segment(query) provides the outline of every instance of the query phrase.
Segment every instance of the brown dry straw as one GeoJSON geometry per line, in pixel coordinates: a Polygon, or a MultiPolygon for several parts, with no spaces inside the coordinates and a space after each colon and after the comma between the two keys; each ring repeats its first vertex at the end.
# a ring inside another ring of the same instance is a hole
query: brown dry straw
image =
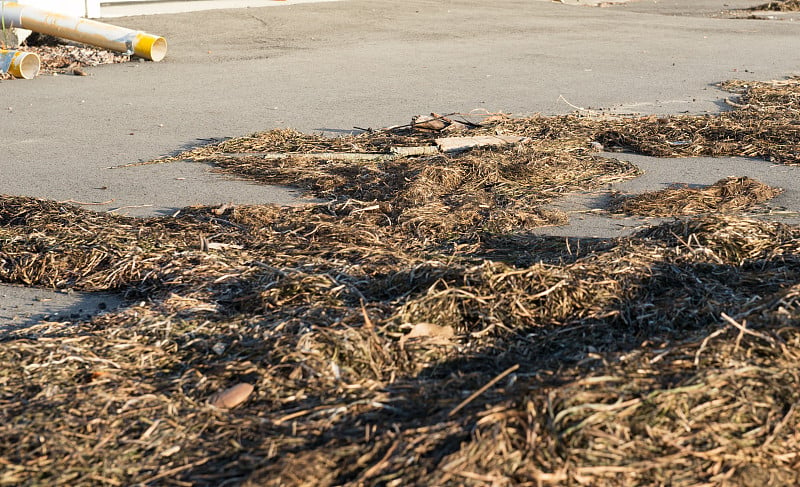
{"type": "Polygon", "coordinates": [[[297,183],[326,202],[299,207],[235,206],[185,208],[177,218],[134,219],[93,212],[64,203],[9,196],[0,198],[0,278],[3,282],[68,290],[115,291],[129,299],[125,307],[87,321],[46,321],[1,329],[0,338],[0,485],[675,485],[792,485],[800,482],[800,374],[800,228],[734,213],[691,216],[646,229],[628,238],[568,240],[535,236],[534,226],[564,221],[541,208],[556,196],[637,175],[637,168],[593,153],[593,140],[668,155],[748,152],[786,163],[797,162],[796,112],[799,85],[792,81],[726,85],[742,90],[739,109],[714,117],[635,118],[604,120],[574,116],[496,120],[470,132],[529,136],[527,144],[446,154],[358,159],[318,158],[309,152],[390,153],[391,147],[430,145],[431,134],[383,131],[333,139],[276,130],[197,149],[179,157],[214,162],[220,171],[271,183],[297,183]],[[229,410],[207,402],[243,384],[253,386],[247,400],[229,410]],[[306,152],[275,160],[264,153],[306,152]]]}
{"type": "Polygon", "coordinates": [[[675,185],[663,190],[628,197],[616,195],[609,206],[609,210],[616,213],[658,217],[706,214],[716,212],[725,213],[742,212],[769,200],[782,193],[782,189],[774,188],[747,177],[730,177],[703,188],[692,188],[687,185],[675,185]]]}
{"type": "Polygon", "coordinates": [[[800,11],[800,1],[796,0],[777,0],[779,1],[774,1],[763,4],[750,8],[750,10],[765,11],[800,11]]]}

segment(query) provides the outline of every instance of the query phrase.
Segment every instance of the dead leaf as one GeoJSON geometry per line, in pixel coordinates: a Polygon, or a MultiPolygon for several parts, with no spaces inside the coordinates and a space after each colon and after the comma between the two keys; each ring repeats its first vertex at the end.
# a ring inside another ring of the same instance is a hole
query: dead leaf
{"type": "Polygon", "coordinates": [[[254,390],[254,386],[247,383],[240,383],[223,391],[217,393],[211,396],[208,401],[211,405],[218,408],[231,409],[244,402],[251,395],[254,390]]]}

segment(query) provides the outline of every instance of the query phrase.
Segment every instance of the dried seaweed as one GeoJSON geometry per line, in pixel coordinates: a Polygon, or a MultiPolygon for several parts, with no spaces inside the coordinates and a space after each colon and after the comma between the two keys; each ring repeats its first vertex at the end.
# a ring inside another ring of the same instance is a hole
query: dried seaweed
{"type": "MultiPolygon", "coordinates": [[[[6,335],[2,352],[4,475],[4,483],[160,483],[217,484],[223,480],[258,484],[349,483],[485,483],[489,477],[508,483],[547,480],[623,485],[640,478],[686,485],[704,477],[710,461],[720,474],[742,475],[753,462],[773,469],[778,478],[790,479],[798,464],[790,446],[796,417],[787,413],[797,399],[797,282],[800,277],[800,232],[795,228],[732,217],[710,217],[659,227],[567,264],[518,267],[488,261],[474,266],[469,255],[426,261],[372,245],[357,252],[333,233],[324,246],[272,215],[248,208],[226,220],[243,228],[208,221],[198,227],[246,248],[205,251],[187,241],[185,229],[150,222],[172,263],[152,266],[161,276],[137,279],[163,291],[148,291],[147,300],[126,310],[72,326],[48,323],[6,335]],[[254,398],[230,412],[204,404],[215,393],[243,380],[256,386],[254,398]],[[520,371],[454,416],[447,415],[463,398],[511,363],[520,364],[520,371]],[[459,335],[441,341],[423,336],[399,345],[405,327],[428,322],[451,325],[459,335]],[[705,340],[699,331],[714,330],[725,311],[759,329],[741,338],[739,329],[705,340]],[[764,345],[763,333],[783,337],[764,345]],[[274,248],[254,235],[275,237],[274,248]],[[752,397],[767,398],[753,412],[752,397]],[[742,418],[727,416],[733,407],[741,409],[742,418]],[[706,416],[696,414],[708,402],[706,416]],[[754,448],[770,439],[768,449],[754,448]],[[712,420],[723,426],[708,430],[712,420]],[[703,366],[692,365],[696,354],[703,366]]],[[[49,218],[63,225],[64,212],[54,211],[45,218],[35,211],[4,226],[5,237],[31,224],[44,233],[49,218]]],[[[88,242],[96,238],[92,228],[72,234],[88,242]]],[[[145,222],[130,232],[150,239],[145,222]]],[[[154,258],[142,256],[139,265],[145,269],[154,258]]]]}
{"type": "MultiPolygon", "coordinates": [[[[800,483],[800,374],[800,228],[746,217],[734,213],[683,217],[614,241],[535,237],[531,228],[560,220],[541,208],[559,194],[635,175],[633,167],[592,153],[592,141],[635,140],[638,148],[671,149],[672,132],[717,123],[701,117],[663,122],[648,118],[603,121],[573,116],[499,121],[475,130],[526,135],[533,140],[514,147],[472,150],[460,154],[352,160],[314,157],[315,152],[389,152],[390,147],[430,144],[430,134],[378,132],[332,140],[275,130],[195,150],[181,158],[214,160],[221,171],[270,183],[296,183],[328,201],[299,207],[236,206],[184,208],[177,217],[140,219],[101,214],[50,201],[10,196],[0,197],[0,280],[33,286],[123,293],[129,306],[84,322],[43,322],[0,335],[0,485],[734,485],[790,485],[800,483]],[[221,392],[243,382],[256,388],[245,402],[229,410],[208,404],[221,392]],[[263,154],[278,151],[307,153],[277,160],[263,154]]],[[[748,86],[741,98],[759,118],[771,111],[775,124],[763,132],[740,132],[736,143],[757,146],[790,163],[792,126],[783,133],[779,121],[792,120],[794,107],[766,101],[779,91],[791,98],[799,87],[792,83],[748,86]]],[[[722,181],[756,195],[770,192],[750,180],[722,181]]],[[[703,136],[691,152],[711,150],[719,141],[703,136]]]]}
{"type": "Polygon", "coordinates": [[[523,120],[510,120],[492,127],[496,132],[560,140],[571,139],[575,147],[587,146],[594,141],[611,150],[627,150],[658,157],[726,156],[756,157],[782,164],[797,164],[800,160],[800,78],[794,77],[784,80],[760,82],[728,81],[719,85],[723,89],[738,94],[738,102],[732,98],[725,99],[733,110],[713,115],[688,115],[602,118],[565,116],[552,118],[545,117],[523,120]]]}
{"type": "Polygon", "coordinates": [[[782,189],[774,188],[747,177],[729,177],[703,188],[692,188],[685,184],[673,185],[666,189],[633,196],[615,195],[609,206],[609,210],[616,213],[656,217],[707,214],[714,212],[726,213],[741,212],[752,209],[757,205],[767,201],[782,193],[782,189]]]}
{"type": "MultiPolygon", "coordinates": [[[[764,82],[728,81],[720,84],[721,88],[735,94],[725,101],[733,109],[719,114],[628,117],[562,116],[536,116],[528,118],[487,117],[482,127],[468,130],[471,135],[498,135],[523,136],[531,139],[527,146],[534,150],[550,154],[559,159],[580,158],[596,150],[597,144],[609,150],[627,150],[659,157],[725,156],[758,157],[772,162],[792,165],[800,163],[800,77],[764,82]]],[[[436,134],[415,132],[407,128],[395,130],[373,131],[334,139],[300,134],[291,130],[279,130],[257,133],[198,148],[173,156],[150,162],[159,163],[180,160],[218,162],[227,167],[239,166],[229,171],[272,182],[289,179],[289,173],[282,177],[277,175],[287,164],[281,159],[258,163],[253,162],[277,151],[320,160],[313,152],[361,152],[387,155],[395,147],[430,145],[436,134]],[[243,157],[251,163],[236,163],[231,160],[243,157]]]]}
{"type": "Polygon", "coordinates": [[[773,1],[754,7],[750,8],[750,10],[765,11],[800,11],[800,0],[776,0],[778,1],[773,1]]]}

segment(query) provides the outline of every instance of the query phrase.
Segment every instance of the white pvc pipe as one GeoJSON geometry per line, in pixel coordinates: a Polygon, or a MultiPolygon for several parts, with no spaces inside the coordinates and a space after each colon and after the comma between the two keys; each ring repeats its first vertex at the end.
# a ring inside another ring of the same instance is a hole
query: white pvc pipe
{"type": "Polygon", "coordinates": [[[4,50],[0,49],[0,72],[7,72],[16,78],[31,79],[37,75],[40,69],[41,64],[39,56],[34,53],[25,52],[13,50],[4,50]]]}
{"type": "Polygon", "coordinates": [[[13,2],[1,1],[0,6],[0,27],[16,27],[96,46],[111,50],[132,54],[157,62],[163,59],[167,52],[167,41],[162,37],[153,35],[87,19],[50,12],[34,7],[13,2]]]}

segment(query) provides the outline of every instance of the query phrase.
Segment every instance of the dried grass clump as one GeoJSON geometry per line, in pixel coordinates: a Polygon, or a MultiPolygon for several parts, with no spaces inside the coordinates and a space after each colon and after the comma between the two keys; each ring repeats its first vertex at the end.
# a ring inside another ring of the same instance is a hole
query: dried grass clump
{"type": "Polygon", "coordinates": [[[741,93],[741,101],[726,100],[735,110],[716,115],[700,116],[643,117],[633,123],[623,120],[608,124],[608,128],[597,132],[597,140],[609,147],[619,147],[648,155],[660,157],[723,156],[757,157],[778,163],[795,164],[800,162],[800,124],[795,114],[800,105],[800,77],[780,81],[747,83],[739,81],[721,83],[722,89],[741,93]]]}
{"type": "MultiPolygon", "coordinates": [[[[186,207],[177,217],[139,220],[89,212],[63,203],[8,196],[0,198],[0,279],[5,282],[89,291],[115,290],[130,298],[128,307],[84,322],[45,322],[3,331],[0,343],[0,485],[675,485],[794,485],[800,468],[797,405],[800,401],[800,228],[731,214],[685,217],[615,240],[543,238],[532,234],[531,227],[557,220],[540,208],[554,196],[634,175],[634,167],[591,154],[591,143],[609,124],[578,117],[505,121],[475,130],[513,131],[534,137],[529,144],[444,155],[344,160],[333,157],[268,158],[264,151],[348,152],[400,140],[419,144],[431,135],[372,133],[333,141],[273,131],[191,153],[217,162],[222,170],[267,182],[298,182],[328,202],[293,208],[258,206],[186,207]],[[214,406],[222,391],[252,389],[239,405],[214,406]]],[[[642,119],[629,119],[627,131],[635,133],[642,119]]],[[[783,137],[777,124],[770,136],[783,137]]]]}
{"type": "Polygon", "coordinates": [[[740,212],[752,209],[756,205],[767,201],[782,193],[782,189],[774,188],[747,177],[729,177],[703,188],[692,188],[687,185],[674,185],[666,189],[629,197],[619,196],[609,205],[609,210],[616,213],[657,217],[695,215],[699,214],[740,212]]]}
{"type": "Polygon", "coordinates": [[[193,218],[139,220],[111,215],[100,214],[80,209],[68,204],[20,197],[3,197],[0,207],[0,223],[4,239],[0,248],[0,278],[8,282],[62,289],[71,288],[89,291],[114,290],[131,290],[129,286],[136,284],[140,293],[145,294],[159,286],[159,282],[173,279],[173,273],[181,273],[179,267],[202,267],[188,272],[203,272],[203,265],[216,266],[215,259],[194,250],[199,250],[202,235],[213,235],[218,241],[224,241],[227,231],[223,225],[215,225],[193,218]]]}
{"type": "Polygon", "coordinates": [[[611,150],[627,150],[658,157],[730,156],[757,157],[773,162],[793,165],[800,163],[800,124],[796,114],[800,106],[800,78],[793,77],[788,79],[765,82],[729,81],[720,84],[721,89],[738,94],[738,99],[729,98],[725,100],[733,110],[713,115],[646,116],[642,117],[576,117],[571,115],[558,117],[535,117],[528,119],[510,119],[493,124],[485,129],[506,135],[520,135],[543,140],[569,140],[573,148],[591,148],[591,143],[596,142],[611,150]]]}
{"type": "MultiPolygon", "coordinates": [[[[763,82],[734,80],[721,83],[720,88],[738,95],[725,100],[733,110],[713,115],[648,116],[640,117],[600,117],[567,115],[554,117],[536,116],[528,118],[491,117],[480,127],[467,129],[467,134],[523,136],[530,139],[529,147],[556,155],[562,161],[574,157],[579,159],[594,150],[593,142],[612,150],[628,150],[659,157],[724,156],[760,157],[776,163],[797,164],[800,160],[800,125],[796,113],[800,106],[800,78],[792,77],[787,79],[763,82]]],[[[291,182],[324,194],[342,185],[344,180],[354,185],[352,176],[374,180],[383,168],[382,161],[414,162],[417,158],[393,157],[391,148],[415,146],[431,146],[435,137],[448,135],[428,132],[416,132],[405,126],[400,128],[374,131],[332,139],[319,136],[303,135],[291,130],[277,130],[254,134],[195,149],[153,162],[191,160],[218,163],[224,171],[268,182],[291,182]],[[371,154],[377,162],[373,165],[345,164],[324,158],[325,153],[347,152],[371,154]],[[313,174],[306,165],[326,164],[327,169],[313,174]],[[275,158],[276,153],[287,154],[288,158],[275,158]],[[306,162],[298,161],[302,157],[310,158],[306,162]]],[[[388,174],[399,174],[394,166],[388,174]]]]}
{"type": "Polygon", "coordinates": [[[298,156],[328,152],[341,153],[354,152],[375,153],[388,152],[392,147],[417,144],[421,141],[432,141],[433,135],[384,132],[369,132],[362,136],[349,135],[333,138],[322,135],[307,134],[290,129],[278,129],[230,139],[215,145],[197,148],[181,154],[180,157],[195,160],[202,160],[206,158],[213,158],[221,154],[232,155],[256,155],[266,153],[282,153],[298,156]]]}
{"type": "Polygon", "coordinates": [[[767,11],[800,11],[800,0],[779,0],[770,2],[751,8],[750,10],[767,11]]]}
{"type": "Polygon", "coordinates": [[[540,226],[566,223],[566,215],[539,207],[567,191],[591,187],[635,176],[638,172],[631,163],[597,157],[585,151],[567,152],[556,147],[531,144],[502,149],[480,150],[453,156],[443,155],[372,161],[347,161],[300,156],[287,159],[218,156],[214,159],[219,171],[275,184],[294,184],[309,190],[316,196],[323,198],[350,198],[364,204],[359,208],[379,216],[384,225],[398,225],[418,239],[426,240],[472,238],[477,234],[506,233],[515,229],[528,229],[540,226]]]}
{"type": "Polygon", "coordinates": [[[452,483],[507,485],[677,485],[794,485],[800,481],[797,431],[800,424],[798,413],[800,377],[796,368],[800,355],[800,335],[797,285],[767,298],[740,322],[726,316],[716,331],[683,342],[617,356],[597,355],[594,369],[571,381],[556,385],[536,380],[513,386],[513,399],[477,414],[475,433],[454,453],[445,458],[430,481],[436,484],[452,483]]]}
{"type": "Polygon", "coordinates": [[[682,246],[691,253],[688,258],[696,258],[695,254],[701,251],[709,260],[724,264],[738,265],[747,260],[773,259],[777,256],[791,255],[797,250],[794,244],[797,237],[797,228],[777,222],[773,222],[729,216],[709,216],[700,218],[678,220],[638,232],[638,237],[666,242],[672,245],[682,246]]]}

